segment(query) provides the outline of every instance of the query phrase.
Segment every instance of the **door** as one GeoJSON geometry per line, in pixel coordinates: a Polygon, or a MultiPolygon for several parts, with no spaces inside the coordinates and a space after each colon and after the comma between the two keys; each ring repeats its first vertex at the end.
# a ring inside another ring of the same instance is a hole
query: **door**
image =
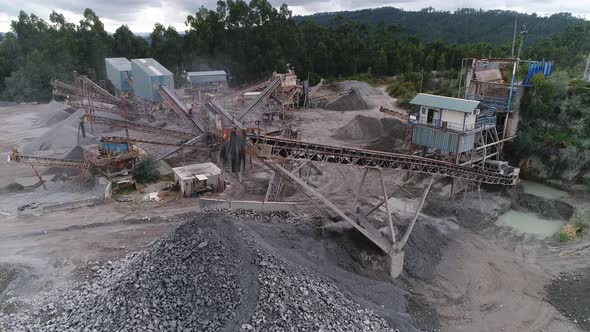
{"type": "Polygon", "coordinates": [[[432,124],[434,117],[434,110],[432,109],[428,109],[427,119],[427,123],[430,124],[432,124]]]}

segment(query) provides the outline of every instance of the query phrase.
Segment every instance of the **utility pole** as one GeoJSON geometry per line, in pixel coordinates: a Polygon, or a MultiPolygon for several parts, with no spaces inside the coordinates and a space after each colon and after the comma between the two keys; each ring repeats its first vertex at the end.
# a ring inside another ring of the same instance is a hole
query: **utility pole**
{"type": "Polygon", "coordinates": [[[523,24],[523,29],[520,33],[521,35],[521,39],[518,51],[517,58],[520,59],[520,57],[524,41],[525,37],[528,33],[528,31],[525,24],[523,24]]]}
{"type": "Polygon", "coordinates": [[[585,69],[583,80],[588,81],[590,81],[590,53],[589,53],[585,69]]]}
{"type": "Polygon", "coordinates": [[[512,49],[511,54],[511,58],[514,58],[515,45],[516,41],[517,23],[517,19],[518,13],[516,13],[515,16],[514,28],[513,37],[512,49]]]}

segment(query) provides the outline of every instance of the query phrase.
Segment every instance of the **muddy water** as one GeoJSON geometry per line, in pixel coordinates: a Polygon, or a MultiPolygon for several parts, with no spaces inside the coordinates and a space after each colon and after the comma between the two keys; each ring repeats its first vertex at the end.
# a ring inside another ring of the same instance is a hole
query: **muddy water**
{"type": "Polygon", "coordinates": [[[524,180],[520,181],[525,193],[531,194],[537,196],[549,199],[558,199],[567,197],[567,192],[553,188],[549,186],[535,182],[524,180]]]}
{"type": "Polygon", "coordinates": [[[496,224],[499,226],[507,226],[513,229],[514,233],[519,234],[517,235],[528,234],[539,239],[543,239],[549,237],[558,232],[560,228],[564,223],[564,221],[543,219],[533,212],[524,212],[513,210],[509,210],[498,217],[496,224]]]}

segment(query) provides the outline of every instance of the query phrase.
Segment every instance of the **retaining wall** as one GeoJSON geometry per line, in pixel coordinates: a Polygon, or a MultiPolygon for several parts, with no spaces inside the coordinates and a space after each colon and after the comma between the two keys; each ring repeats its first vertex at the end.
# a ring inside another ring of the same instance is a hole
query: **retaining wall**
{"type": "Polygon", "coordinates": [[[215,208],[238,209],[247,209],[265,211],[295,211],[297,203],[287,202],[267,202],[263,203],[259,201],[242,201],[224,200],[218,199],[201,198],[199,201],[199,206],[201,209],[206,208],[215,208]]]}

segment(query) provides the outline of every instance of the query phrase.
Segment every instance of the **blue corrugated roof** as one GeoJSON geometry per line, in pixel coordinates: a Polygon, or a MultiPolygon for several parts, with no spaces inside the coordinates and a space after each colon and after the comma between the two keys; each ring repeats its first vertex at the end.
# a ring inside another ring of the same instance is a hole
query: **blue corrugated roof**
{"type": "Polygon", "coordinates": [[[201,71],[187,72],[188,77],[193,76],[208,76],[227,75],[225,71],[219,70],[217,71],[201,71]]]}
{"type": "Polygon", "coordinates": [[[479,101],[456,98],[434,95],[428,94],[420,93],[410,101],[411,104],[443,109],[458,111],[467,113],[471,113],[477,108],[480,103],[479,101]]]}

